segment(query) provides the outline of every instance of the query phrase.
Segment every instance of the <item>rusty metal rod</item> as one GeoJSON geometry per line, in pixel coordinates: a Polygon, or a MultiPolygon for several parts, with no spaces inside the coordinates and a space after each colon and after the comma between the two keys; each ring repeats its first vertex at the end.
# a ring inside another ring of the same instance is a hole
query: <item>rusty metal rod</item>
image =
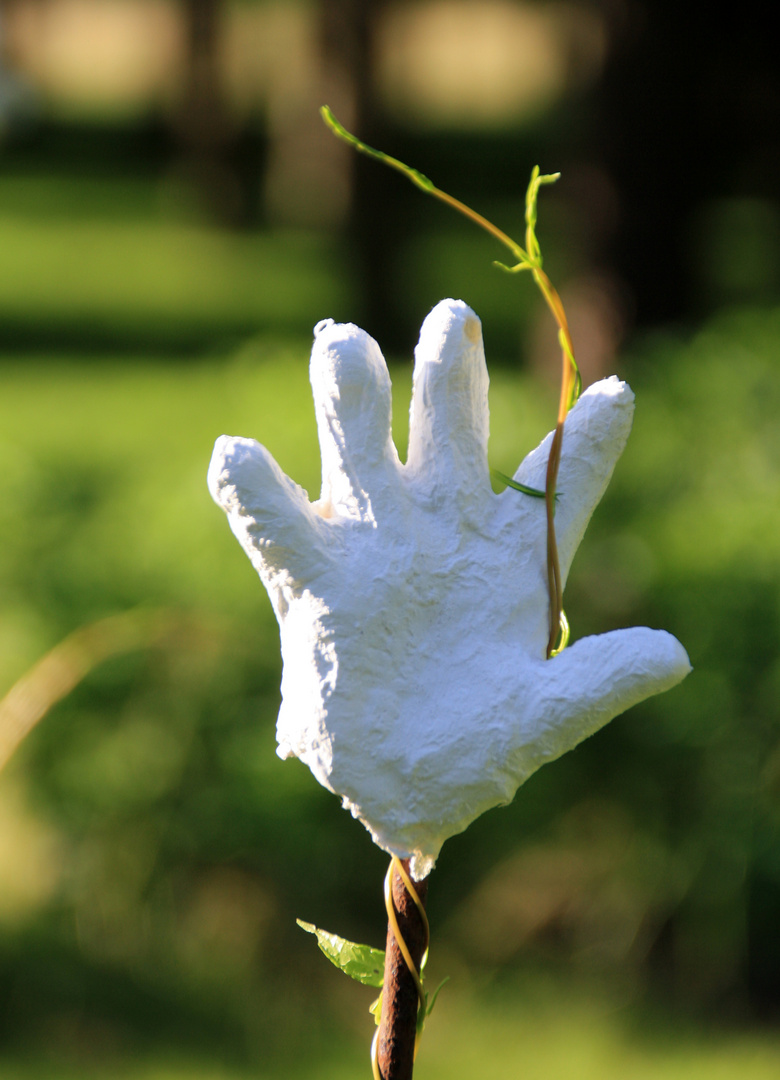
{"type": "MultiPolygon", "coordinates": [[[[382,1080],[412,1080],[419,998],[416,982],[405,961],[391,925],[388,925],[381,1017],[377,1058],[382,1080]]],[[[419,912],[398,871],[394,868],[392,874],[391,893],[400,931],[418,971],[428,943],[427,929],[419,912]]],[[[428,878],[414,884],[421,903],[426,904],[428,878]]],[[[409,874],[409,862],[403,861],[404,870],[409,874]]]]}

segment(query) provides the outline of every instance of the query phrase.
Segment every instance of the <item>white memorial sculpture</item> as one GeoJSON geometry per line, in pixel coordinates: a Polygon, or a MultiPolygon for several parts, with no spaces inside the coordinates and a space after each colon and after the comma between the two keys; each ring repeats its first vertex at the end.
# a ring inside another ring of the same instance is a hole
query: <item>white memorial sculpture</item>
{"type": "MultiPolygon", "coordinates": [[[[510,489],[494,494],[488,469],[488,381],[479,319],[463,301],[444,300],[425,319],[416,351],[407,463],[401,464],[391,434],[391,390],[387,367],[376,343],[361,329],[327,320],[316,326],[310,372],[322,457],[322,496],[313,504],[257,441],[223,436],[216,441],[208,486],[267,589],[280,626],[283,663],[282,700],[277,729],[280,757],[298,756],[369,830],[378,846],[410,862],[418,880],[430,871],[444,841],[490,808],[511,801],[518,787],[541,765],[562,755],[634,703],[676,685],[691,669],[683,646],[667,632],[638,627],[582,639],[549,660],[545,659],[549,614],[544,501],[510,489]]],[[[566,419],[555,520],[563,579],[630,432],[634,394],[614,376],[588,388],[566,419]]],[[[550,435],[521,464],[514,479],[533,488],[544,488],[550,435]]]]}

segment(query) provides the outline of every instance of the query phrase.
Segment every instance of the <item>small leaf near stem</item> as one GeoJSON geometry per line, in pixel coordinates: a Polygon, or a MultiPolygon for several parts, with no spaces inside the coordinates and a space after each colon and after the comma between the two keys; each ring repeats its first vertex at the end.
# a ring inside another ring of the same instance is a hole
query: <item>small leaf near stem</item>
{"type": "MultiPolygon", "coordinates": [[[[425,1013],[423,1019],[427,1019],[431,1015],[440,991],[449,980],[451,976],[446,976],[432,993],[426,993],[426,1002],[425,1013]]],[[[418,1025],[420,1022],[418,1018],[418,1025]]]]}
{"type": "MultiPolygon", "coordinates": [[[[532,497],[545,499],[546,495],[544,490],[531,487],[513,479],[499,470],[491,468],[490,473],[493,478],[506,486],[532,497]]],[[[560,493],[556,493],[556,499],[557,499],[560,493]]]]}
{"type": "Polygon", "coordinates": [[[362,984],[382,988],[385,959],[385,951],[348,941],[335,934],[322,930],[311,924],[298,919],[297,924],[307,932],[316,936],[320,949],[331,962],[351,978],[362,984]]]}
{"type": "MultiPolygon", "coordinates": [[[[557,423],[548,460],[545,489],[547,532],[547,563],[550,619],[546,654],[549,659],[558,654],[568,642],[569,628],[562,606],[563,588],[554,524],[557,479],[562,449],[564,421],[569,410],[577,400],[581,385],[581,379],[574,356],[574,350],[566,316],[560,296],[543,269],[541,251],[536,232],[538,194],[541,187],[555,182],[561,174],[541,174],[537,165],[533,168],[525,199],[525,249],[486,218],[436,186],[426,176],[400,161],[365,144],[342,126],[326,105],[320,110],[324,121],[331,131],[358,151],[400,172],[419,188],[466,216],[510,250],[517,262],[511,267],[497,261],[496,265],[510,274],[529,270],[559,328],[558,336],[562,354],[562,378],[557,423]]],[[[540,493],[499,475],[500,479],[527,495],[538,497],[540,493]]]]}

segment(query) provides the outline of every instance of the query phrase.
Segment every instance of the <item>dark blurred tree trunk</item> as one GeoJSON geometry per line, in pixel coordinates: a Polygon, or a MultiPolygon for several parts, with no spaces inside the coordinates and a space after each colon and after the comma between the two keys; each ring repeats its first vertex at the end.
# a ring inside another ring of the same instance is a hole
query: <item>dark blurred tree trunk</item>
{"type": "Polygon", "coordinates": [[[689,317],[697,310],[695,226],[697,213],[709,200],[736,196],[780,200],[780,72],[772,6],[749,0],[737,12],[719,13],[699,0],[683,4],[673,0],[637,0],[630,4],[598,0],[609,21],[610,51],[605,73],[593,98],[596,106],[594,146],[619,194],[621,215],[610,260],[636,300],[636,321],[644,325],[689,317]]]}
{"type": "Polygon", "coordinates": [[[223,224],[238,224],[244,222],[246,206],[232,157],[236,146],[238,133],[226,99],[223,78],[221,47],[221,35],[224,6],[223,0],[181,0],[186,40],[184,86],[182,99],[175,124],[183,159],[182,164],[185,177],[194,188],[207,214],[223,224]]]}
{"type": "MultiPolygon", "coordinates": [[[[361,310],[357,315],[365,329],[386,348],[395,345],[395,314],[392,308],[392,256],[397,247],[399,221],[393,209],[398,201],[394,195],[402,181],[377,164],[349,150],[352,185],[348,227],[357,264],[357,277],[361,292],[361,310]]],[[[376,85],[377,47],[382,15],[388,0],[322,0],[319,6],[319,41],[327,83],[342,88],[350,114],[339,118],[371,146],[386,147],[386,127],[376,85]]],[[[336,102],[329,102],[337,113],[336,102]]]]}

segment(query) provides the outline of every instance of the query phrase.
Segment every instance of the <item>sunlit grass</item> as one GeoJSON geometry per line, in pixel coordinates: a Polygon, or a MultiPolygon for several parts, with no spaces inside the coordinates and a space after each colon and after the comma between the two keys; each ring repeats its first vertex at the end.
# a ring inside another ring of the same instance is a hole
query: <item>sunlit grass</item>
{"type": "Polygon", "coordinates": [[[770,1079],[780,1066],[780,1038],[756,1034],[705,1033],[677,1028],[673,1019],[667,1016],[661,1030],[651,1021],[609,999],[567,993],[559,988],[551,997],[547,986],[536,1002],[534,987],[527,987],[519,1001],[511,996],[491,1003],[482,998],[453,997],[443,1010],[438,1025],[431,1024],[424,1067],[420,1067],[420,1080],[444,1080],[448,1077],[490,1076],[492,1080],[512,1080],[521,1075],[528,1080],[646,1080],[732,1080],[736,1077],[770,1079]]]}
{"type": "MultiPolygon", "coordinates": [[[[496,1080],[628,1080],[775,1080],[780,1066],[780,1036],[767,1032],[706,1031],[686,1028],[667,1018],[662,1029],[657,1022],[599,997],[559,992],[556,997],[534,1001],[526,992],[493,1002],[484,994],[470,995],[450,986],[425,1030],[415,1070],[415,1080],[473,1080],[479,1076],[496,1080]]],[[[348,1034],[339,1048],[337,1039],[319,1048],[292,1044],[282,1067],[274,1060],[250,1069],[178,1055],[143,1056],[138,1060],[115,1058],[106,1063],[87,1059],[79,1065],[27,1059],[0,1063],[2,1080],[182,1080],[365,1080],[370,1074],[367,1051],[355,1033],[348,1034]]]]}
{"type": "Polygon", "coordinates": [[[238,328],[246,332],[258,327],[314,324],[319,318],[342,312],[349,292],[349,267],[335,243],[319,235],[301,233],[243,235],[173,221],[60,218],[42,221],[22,214],[4,213],[0,200],[0,315],[6,319],[31,322],[32,326],[53,321],[109,328],[117,335],[144,322],[165,331],[185,322],[189,331],[238,328]]]}

